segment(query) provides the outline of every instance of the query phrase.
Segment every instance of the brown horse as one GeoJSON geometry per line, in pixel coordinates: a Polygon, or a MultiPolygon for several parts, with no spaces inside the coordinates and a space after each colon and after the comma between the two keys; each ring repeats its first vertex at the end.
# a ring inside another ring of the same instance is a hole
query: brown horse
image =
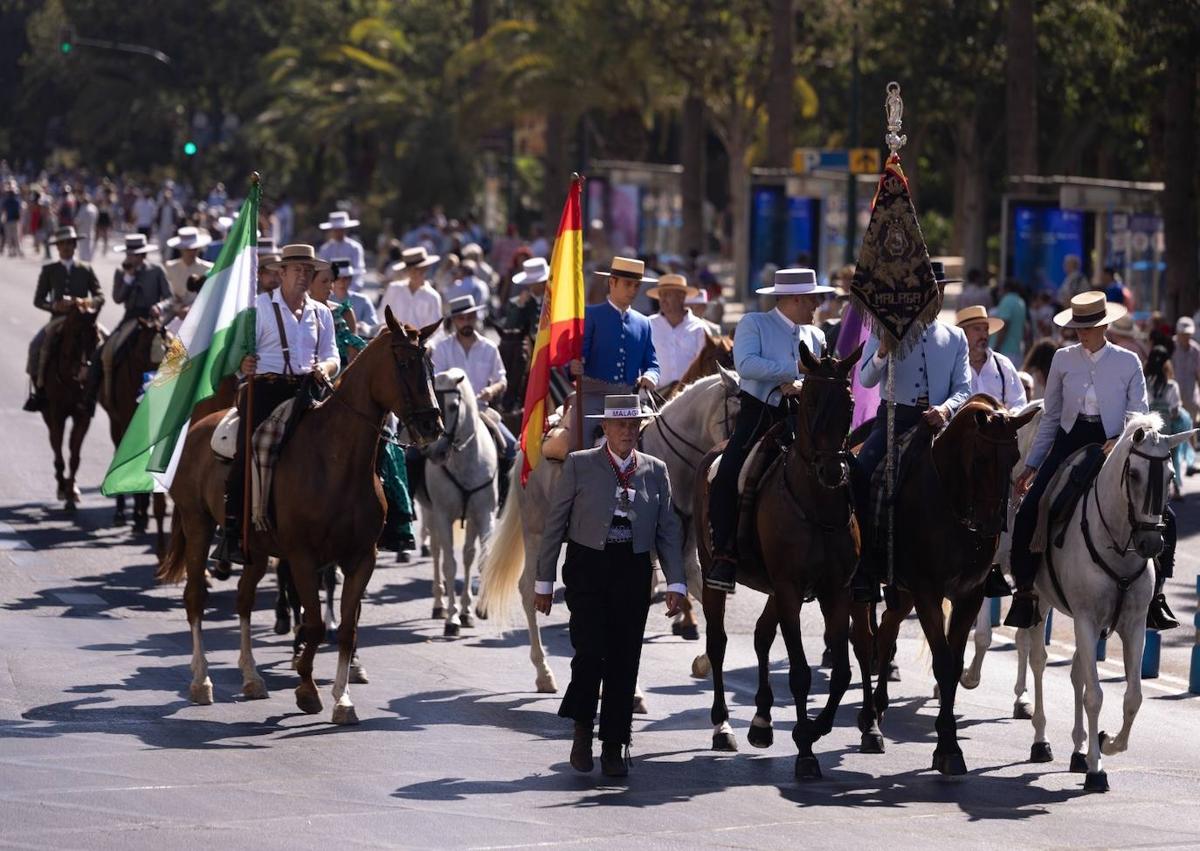
{"type": "MultiPolygon", "coordinates": [[[[129,339],[122,357],[113,363],[109,393],[100,393],[100,400],[109,417],[111,437],[115,448],[119,445],[135,413],[146,374],[156,370],[167,344],[167,333],[158,321],[150,319],[138,319],[136,328],[129,339]]],[[[147,526],[151,494],[134,494],[133,529],[139,534],[145,532],[147,526]]],[[[153,500],[157,534],[156,549],[161,554],[164,544],[165,494],[155,492],[153,500]]],[[[118,494],[112,524],[120,526],[126,523],[125,494],[118,494]]]]}
{"type": "MultiPolygon", "coordinates": [[[[877,632],[876,649],[879,660],[891,660],[900,624],[915,606],[932,654],[941,707],[935,724],[938,741],[931,766],[944,775],[961,775],[967,771],[957,736],[954,702],[963,666],[965,645],[983,599],[985,583],[1005,520],[1012,467],[1020,460],[1016,432],[1037,413],[1036,409],[1013,418],[995,398],[976,394],[961,407],[944,431],[930,445],[928,435],[917,434],[927,445],[898,486],[894,504],[894,586],[877,632]],[[950,600],[952,608],[947,628],[942,600],[950,600]]],[[[887,665],[882,665],[873,701],[865,701],[858,725],[866,733],[880,722],[889,703],[887,665]]],[[[867,617],[867,604],[859,604],[854,617],[867,617]]],[[[866,529],[869,518],[859,516],[866,529]]]]}
{"type": "Polygon", "coordinates": [[[733,337],[707,335],[702,348],[678,381],[664,388],[661,395],[666,401],[677,395],[687,386],[699,379],[717,373],[719,366],[729,370],[734,370],[733,355],[733,337]]]}
{"type": "MultiPolygon", "coordinates": [[[[804,382],[794,410],[795,437],[788,449],[770,465],[760,482],[755,510],[755,536],[758,558],[740,558],[737,582],[769,595],[753,634],[759,674],[755,716],[747,737],[755,747],[767,747],[774,741],[770,714],[774,700],[769,681],[769,652],[778,626],[783,635],[789,657],[789,680],[798,718],[791,735],[799,751],[794,770],[797,779],[820,779],[821,771],[811,746],[831,730],[835,714],[851,678],[848,651],[851,601],[848,587],[858,558],[858,536],[852,507],[846,439],[854,410],[849,376],[861,354],[861,346],[842,362],[830,355],[817,360],[801,342],[800,353],[804,382]],[[807,701],[812,677],[802,644],[800,614],[803,601],[817,598],[825,619],[825,640],[833,655],[827,703],[815,719],[808,718],[807,701]]],[[[714,693],[711,715],[714,750],[737,750],[724,694],[723,664],[727,641],[724,629],[725,593],[706,588],[703,593],[708,657],[712,666],[714,693]]],[[[700,536],[700,557],[705,573],[711,565],[707,487],[698,488],[694,509],[700,536]]],[[[856,621],[855,649],[865,677],[870,665],[871,637],[856,621]]],[[[714,452],[700,470],[711,466],[714,452]]]]}
{"type": "MultiPolygon", "coordinates": [[[[306,713],[320,713],[322,706],[312,675],[313,657],[324,635],[317,586],[318,570],[326,564],[340,563],[345,574],[338,634],[339,658],[334,688],[333,723],[349,724],[358,722],[347,686],[362,597],[376,562],[376,544],[384,524],[386,504],[375,466],[378,443],[388,413],[394,413],[415,441],[424,444],[441,434],[442,427],[431,384],[431,370],[423,343],[436,329],[436,323],[421,330],[398,326],[390,310],[386,311],[387,327],[346,369],[331,398],[305,414],[280,454],[273,481],[274,530],[250,532],[247,560],[238,585],[237,606],[241,630],[240,666],[243,676],[243,693],[250,698],[266,698],[266,687],[255,666],[250,643],[250,619],[256,588],[272,555],[289,560],[304,613],[302,632],[304,651],[296,666],[302,680],[296,691],[297,705],[306,713]]],[[[184,597],[193,638],[191,700],[211,704],[213,696],[202,644],[201,625],[207,591],[205,579],[206,552],[215,526],[224,513],[224,490],[229,462],[216,458],[209,445],[220,414],[214,413],[191,426],[171,491],[175,509],[170,548],[156,575],[161,581],[176,582],[186,575],[184,597]]]]}
{"type": "Polygon", "coordinates": [[[92,415],[85,402],[87,375],[90,362],[96,355],[101,338],[97,323],[98,310],[88,305],[87,300],[78,299],[69,309],[50,346],[44,380],[46,401],[41,414],[49,430],[50,443],[53,451],[58,500],[63,501],[68,511],[73,511],[82,497],[75,480],[80,461],[80,452],[92,415]],[[62,446],[68,418],[72,421],[69,443],[69,469],[64,460],[62,446]]]}

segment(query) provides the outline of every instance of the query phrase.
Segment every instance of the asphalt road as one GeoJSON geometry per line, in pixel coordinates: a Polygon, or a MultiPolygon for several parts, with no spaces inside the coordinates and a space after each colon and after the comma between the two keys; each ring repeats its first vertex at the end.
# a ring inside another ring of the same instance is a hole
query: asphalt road
{"type": "MultiPolygon", "coordinates": [[[[402,847],[835,847],[870,843],[894,848],[1192,846],[1200,844],[1200,700],[1185,693],[1193,631],[1187,627],[1166,635],[1162,678],[1148,683],[1129,752],[1104,761],[1113,790],[1106,795],[1084,794],[1080,776],[1067,772],[1073,700],[1065,664],[1070,621],[1059,617],[1046,685],[1053,764],[1028,764],[1031,725],[1010,719],[1015,665],[1010,633],[1000,630],[979,690],[959,693],[960,731],[970,774],[950,781],[929,771],[936,707],[914,623],[906,624],[898,656],[904,676],[885,724],[887,754],[859,755],[853,720],[859,693],[852,686],[833,732],[817,748],[826,779],[802,786],[792,779],[791,713],[782,641],[773,648],[777,743],[767,751],[751,751],[745,740],[756,682],[750,632],[761,598],[743,590],[731,605],[730,700],[742,752],[731,755],[710,752],[710,684],[688,675],[698,645],[670,636],[659,605],[651,614],[641,674],[651,712],[635,721],[634,772],[627,783],[613,784],[569,770],[569,726],[555,716],[557,698],[535,693],[524,633],[499,634],[485,625],[449,642],[429,617],[429,564],[381,566],[373,580],[363,618],[362,652],[372,683],[352,688],[361,725],[342,729],[329,724],[334,653],[324,649],[316,661],[326,712],[308,717],[295,708],[286,641],[270,632],[274,580],[263,581],[254,631],[258,660],[271,692],[267,701],[241,698],[232,581],[215,584],[205,631],[217,703],[203,708],[187,702],[190,644],[178,587],[155,587],[150,542],[108,525],[113,507],[97,491],[112,451],[102,413],[88,436],[80,478],[85,501],[73,517],[55,505],[51,458],[40,418],[22,412],[24,347],[42,318],[30,305],[38,262],[0,258],[0,352],[8,366],[0,377],[5,476],[0,477],[0,846],[37,848],[402,847]]],[[[1170,586],[1176,610],[1189,624],[1196,607],[1198,514],[1185,500],[1179,578],[1170,586]]],[[[560,686],[567,682],[570,649],[561,604],[544,631],[560,686]]],[[[1118,727],[1123,686],[1117,665],[1104,664],[1105,718],[1109,730],[1118,727]]],[[[818,614],[807,613],[804,626],[811,659],[820,651],[818,614]]],[[[115,264],[104,261],[99,268],[107,288],[115,264]]],[[[824,694],[825,672],[817,672],[815,691],[824,694]]]]}

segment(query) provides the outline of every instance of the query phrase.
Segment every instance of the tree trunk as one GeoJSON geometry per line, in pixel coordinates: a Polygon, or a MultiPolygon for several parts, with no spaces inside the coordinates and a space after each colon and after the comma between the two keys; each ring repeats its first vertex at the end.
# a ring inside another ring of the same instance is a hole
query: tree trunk
{"type": "Polygon", "coordinates": [[[542,200],[542,217],[547,238],[553,241],[561,216],[563,205],[568,189],[569,176],[567,158],[566,120],[561,110],[551,110],[546,114],[545,131],[545,144],[546,148],[542,200]]]}
{"type": "Polygon", "coordinates": [[[736,299],[745,301],[749,296],[749,272],[750,258],[749,235],[749,208],[750,194],[749,175],[746,163],[749,145],[741,128],[735,128],[725,142],[729,160],[729,185],[730,197],[734,291],[736,299]]]}
{"type": "Polygon", "coordinates": [[[794,53],[794,23],[793,0],[771,0],[772,29],[771,42],[770,69],[767,93],[768,127],[766,165],[773,167],[787,167],[791,160],[791,133],[793,121],[794,53]]]}
{"type": "Polygon", "coordinates": [[[681,177],[682,217],[681,249],[685,257],[693,250],[704,253],[705,247],[703,213],[706,179],[706,164],[705,157],[706,137],[703,97],[692,89],[684,100],[681,140],[681,160],[683,171],[681,177]]]}
{"type": "Polygon", "coordinates": [[[1007,41],[1006,85],[1008,175],[1014,176],[1038,174],[1037,148],[1036,43],[1034,20],[1034,0],[1009,0],[1006,35],[1007,41]]]}
{"type": "Polygon", "coordinates": [[[979,132],[977,111],[973,110],[970,114],[960,116],[955,125],[954,204],[953,229],[951,250],[963,257],[964,271],[973,268],[984,269],[986,260],[985,228],[986,222],[986,172],[979,132]]]}
{"type": "Polygon", "coordinates": [[[1165,312],[1169,318],[1193,314],[1198,308],[1197,282],[1200,278],[1196,244],[1198,229],[1196,181],[1197,176],[1196,133],[1197,66],[1196,53],[1200,41],[1194,32],[1188,31],[1169,40],[1164,92],[1163,139],[1165,189],[1162,201],[1164,225],[1166,272],[1166,295],[1165,312]]]}
{"type": "Polygon", "coordinates": [[[480,38],[487,32],[491,25],[491,10],[492,4],[491,0],[471,0],[471,20],[473,37],[476,39],[480,38]]]}

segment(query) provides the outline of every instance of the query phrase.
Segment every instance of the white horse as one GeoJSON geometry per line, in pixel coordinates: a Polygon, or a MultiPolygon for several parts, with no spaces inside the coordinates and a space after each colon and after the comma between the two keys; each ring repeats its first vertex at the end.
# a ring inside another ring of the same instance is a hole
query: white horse
{"type": "Polygon", "coordinates": [[[424,525],[429,529],[434,568],[433,587],[434,611],[443,610],[445,614],[444,636],[457,636],[461,627],[473,627],[471,573],[477,552],[484,553],[491,535],[498,497],[497,484],[498,459],[496,445],[480,414],[474,390],[464,370],[454,368],[435,375],[434,388],[441,410],[445,433],[428,449],[425,470],[425,493],[420,496],[424,525]],[[465,534],[463,544],[463,591],[456,600],[455,584],[458,571],[454,548],[453,524],[460,519],[464,520],[465,534]]]}
{"type": "MultiPolygon", "coordinates": [[[[543,462],[534,469],[524,487],[519,484],[520,461],[514,465],[513,483],[494,538],[484,561],[479,607],[502,622],[519,592],[530,635],[531,659],[536,671],[536,687],[538,692],[551,693],[558,691],[555,678],[547,663],[533,604],[536,564],[551,494],[561,472],[561,463],[543,462]]],[[[690,457],[671,463],[668,452],[662,455],[646,450],[668,464],[674,506],[684,516],[690,515],[690,502],[683,502],[680,495],[693,492],[697,465],[703,455],[728,436],[736,414],[737,374],[722,369],[720,374],[699,379],[661,407],[659,420],[665,435],[678,434],[699,451],[693,453],[678,444],[690,457]],[[691,453],[696,461],[689,463],[691,453]]],[[[689,567],[689,587],[699,591],[699,571],[697,567],[689,567]]],[[[684,550],[695,560],[695,530],[689,530],[690,548],[684,550]]]]}
{"type": "MultiPolygon", "coordinates": [[[[1126,751],[1132,725],[1142,700],[1140,680],[1147,611],[1156,581],[1150,560],[1163,550],[1163,518],[1172,473],[1170,459],[1171,449],[1195,435],[1196,430],[1168,436],[1159,433],[1163,423],[1157,413],[1133,417],[1066,524],[1062,548],[1055,546],[1057,531],[1048,535],[1036,584],[1042,616],[1052,607],[1070,615],[1074,625],[1075,650],[1071,673],[1075,696],[1075,720],[1070,770],[1086,774],[1086,791],[1107,791],[1108,784],[1101,757],[1126,751]],[[1115,738],[1099,731],[1099,716],[1103,699],[1096,663],[1096,642],[1112,630],[1121,638],[1126,682],[1122,725],[1115,738]],[[1086,756],[1084,752],[1084,712],[1088,716],[1086,756]]],[[[1038,626],[1024,630],[1029,640],[1034,683],[1033,742],[1030,761],[1049,762],[1053,756],[1045,735],[1043,677],[1048,656],[1038,626]]]]}

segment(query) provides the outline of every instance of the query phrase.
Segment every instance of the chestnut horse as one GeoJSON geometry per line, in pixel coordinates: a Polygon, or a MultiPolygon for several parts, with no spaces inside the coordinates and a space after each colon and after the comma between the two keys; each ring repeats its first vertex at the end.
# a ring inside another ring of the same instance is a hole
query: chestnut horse
{"type": "Polygon", "coordinates": [[[42,417],[47,426],[54,457],[57,497],[68,511],[74,511],[82,496],[75,479],[80,463],[80,453],[92,416],[85,403],[87,375],[90,361],[99,354],[100,332],[97,325],[98,309],[90,306],[86,299],[75,299],[50,344],[44,378],[45,404],[42,410],[42,417]],[[64,459],[62,447],[68,418],[72,421],[69,443],[69,468],[64,459]]]}
{"type": "MultiPolygon", "coordinates": [[[[419,330],[397,324],[389,309],[385,314],[387,328],[347,367],[330,398],[304,415],[280,455],[273,479],[274,529],[250,531],[247,561],[239,581],[237,603],[241,634],[240,666],[245,697],[266,698],[266,688],[253,659],[250,637],[250,619],[256,589],[271,555],[289,560],[303,610],[303,653],[296,666],[302,680],[296,691],[297,706],[306,713],[319,713],[323,706],[312,677],[313,658],[324,634],[317,583],[319,569],[330,563],[342,565],[345,576],[338,633],[339,657],[333,691],[333,723],[358,723],[347,687],[362,598],[376,562],[376,544],[384,525],[386,502],[376,471],[376,452],[388,412],[394,413],[414,440],[424,445],[442,433],[442,427],[431,384],[432,371],[423,345],[438,323],[419,330]]],[[[215,526],[224,515],[224,492],[229,463],[213,454],[209,443],[221,415],[218,411],[191,426],[171,489],[175,507],[169,550],[156,574],[160,581],[177,582],[186,575],[184,597],[193,639],[191,700],[207,705],[214,699],[202,643],[201,626],[207,592],[205,574],[208,546],[215,526]]]]}
{"type": "MultiPolygon", "coordinates": [[[[799,351],[804,380],[795,408],[795,438],[782,456],[770,465],[759,483],[755,512],[755,536],[759,558],[740,558],[737,583],[769,595],[753,634],[759,674],[755,715],[747,738],[755,747],[769,747],[773,740],[770,712],[775,700],[769,682],[769,652],[778,626],[783,635],[789,657],[789,681],[798,717],[791,735],[799,751],[795,766],[796,779],[820,779],[821,771],[812,744],[831,731],[835,714],[852,678],[848,654],[851,601],[849,587],[858,559],[858,538],[850,487],[847,443],[854,406],[849,377],[861,355],[862,345],[841,362],[831,355],[816,359],[802,342],[799,351]],[[804,601],[817,598],[825,619],[825,641],[833,656],[826,706],[811,721],[806,710],[812,675],[802,645],[800,612],[804,601]]],[[[712,668],[714,694],[711,715],[714,750],[736,750],[723,684],[723,665],[727,641],[724,625],[726,594],[706,587],[703,591],[707,652],[712,668]]],[[[703,487],[697,488],[694,507],[702,568],[707,573],[712,557],[709,529],[707,476],[703,487]]],[[[864,624],[856,621],[855,649],[866,680],[870,674],[871,637],[864,624]]],[[[699,467],[707,471],[717,458],[714,450],[699,467]]]]}
{"type": "Polygon", "coordinates": [[[719,366],[729,370],[734,370],[733,353],[733,337],[707,335],[703,346],[679,380],[664,388],[661,395],[665,401],[673,398],[689,385],[706,376],[717,374],[719,366]]]}
{"type": "MultiPolygon", "coordinates": [[[[940,706],[935,726],[938,737],[932,767],[944,775],[962,775],[967,770],[958,741],[954,704],[963,665],[965,646],[983,599],[984,586],[1005,520],[1012,469],[1019,459],[1017,431],[1037,413],[1036,408],[1011,417],[1000,402],[987,395],[975,395],[962,405],[943,432],[931,444],[927,433],[914,436],[927,445],[913,450],[922,453],[899,483],[894,505],[894,584],[875,639],[878,659],[892,659],[900,624],[915,606],[932,655],[933,670],[938,686],[940,706]],[[952,603],[948,627],[943,608],[944,598],[952,603]]],[[[883,665],[872,701],[865,701],[859,717],[860,730],[874,730],[889,704],[887,667],[883,665]]],[[[865,529],[869,519],[859,514],[865,529]]],[[[874,751],[882,751],[881,736],[874,751]]],[[[864,618],[868,604],[860,604],[864,618]]]]}
{"type": "MultiPolygon", "coordinates": [[[[168,335],[159,322],[149,319],[137,319],[137,325],[121,358],[113,364],[109,394],[102,393],[100,400],[109,417],[111,438],[116,449],[119,445],[134,415],[147,373],[155,371],[165,351],[168,335]]],[[[147,528],[151,494],[133,494],[133,530],[140,534],[147,528]]],[[[157,534],[156,552],[163,552],[166,502],[164,493],[154,493],[153,503],[157,534]]],[[[118,526],[125,524],[125,494],[117,494],[113,523],[118,526]]]]}

